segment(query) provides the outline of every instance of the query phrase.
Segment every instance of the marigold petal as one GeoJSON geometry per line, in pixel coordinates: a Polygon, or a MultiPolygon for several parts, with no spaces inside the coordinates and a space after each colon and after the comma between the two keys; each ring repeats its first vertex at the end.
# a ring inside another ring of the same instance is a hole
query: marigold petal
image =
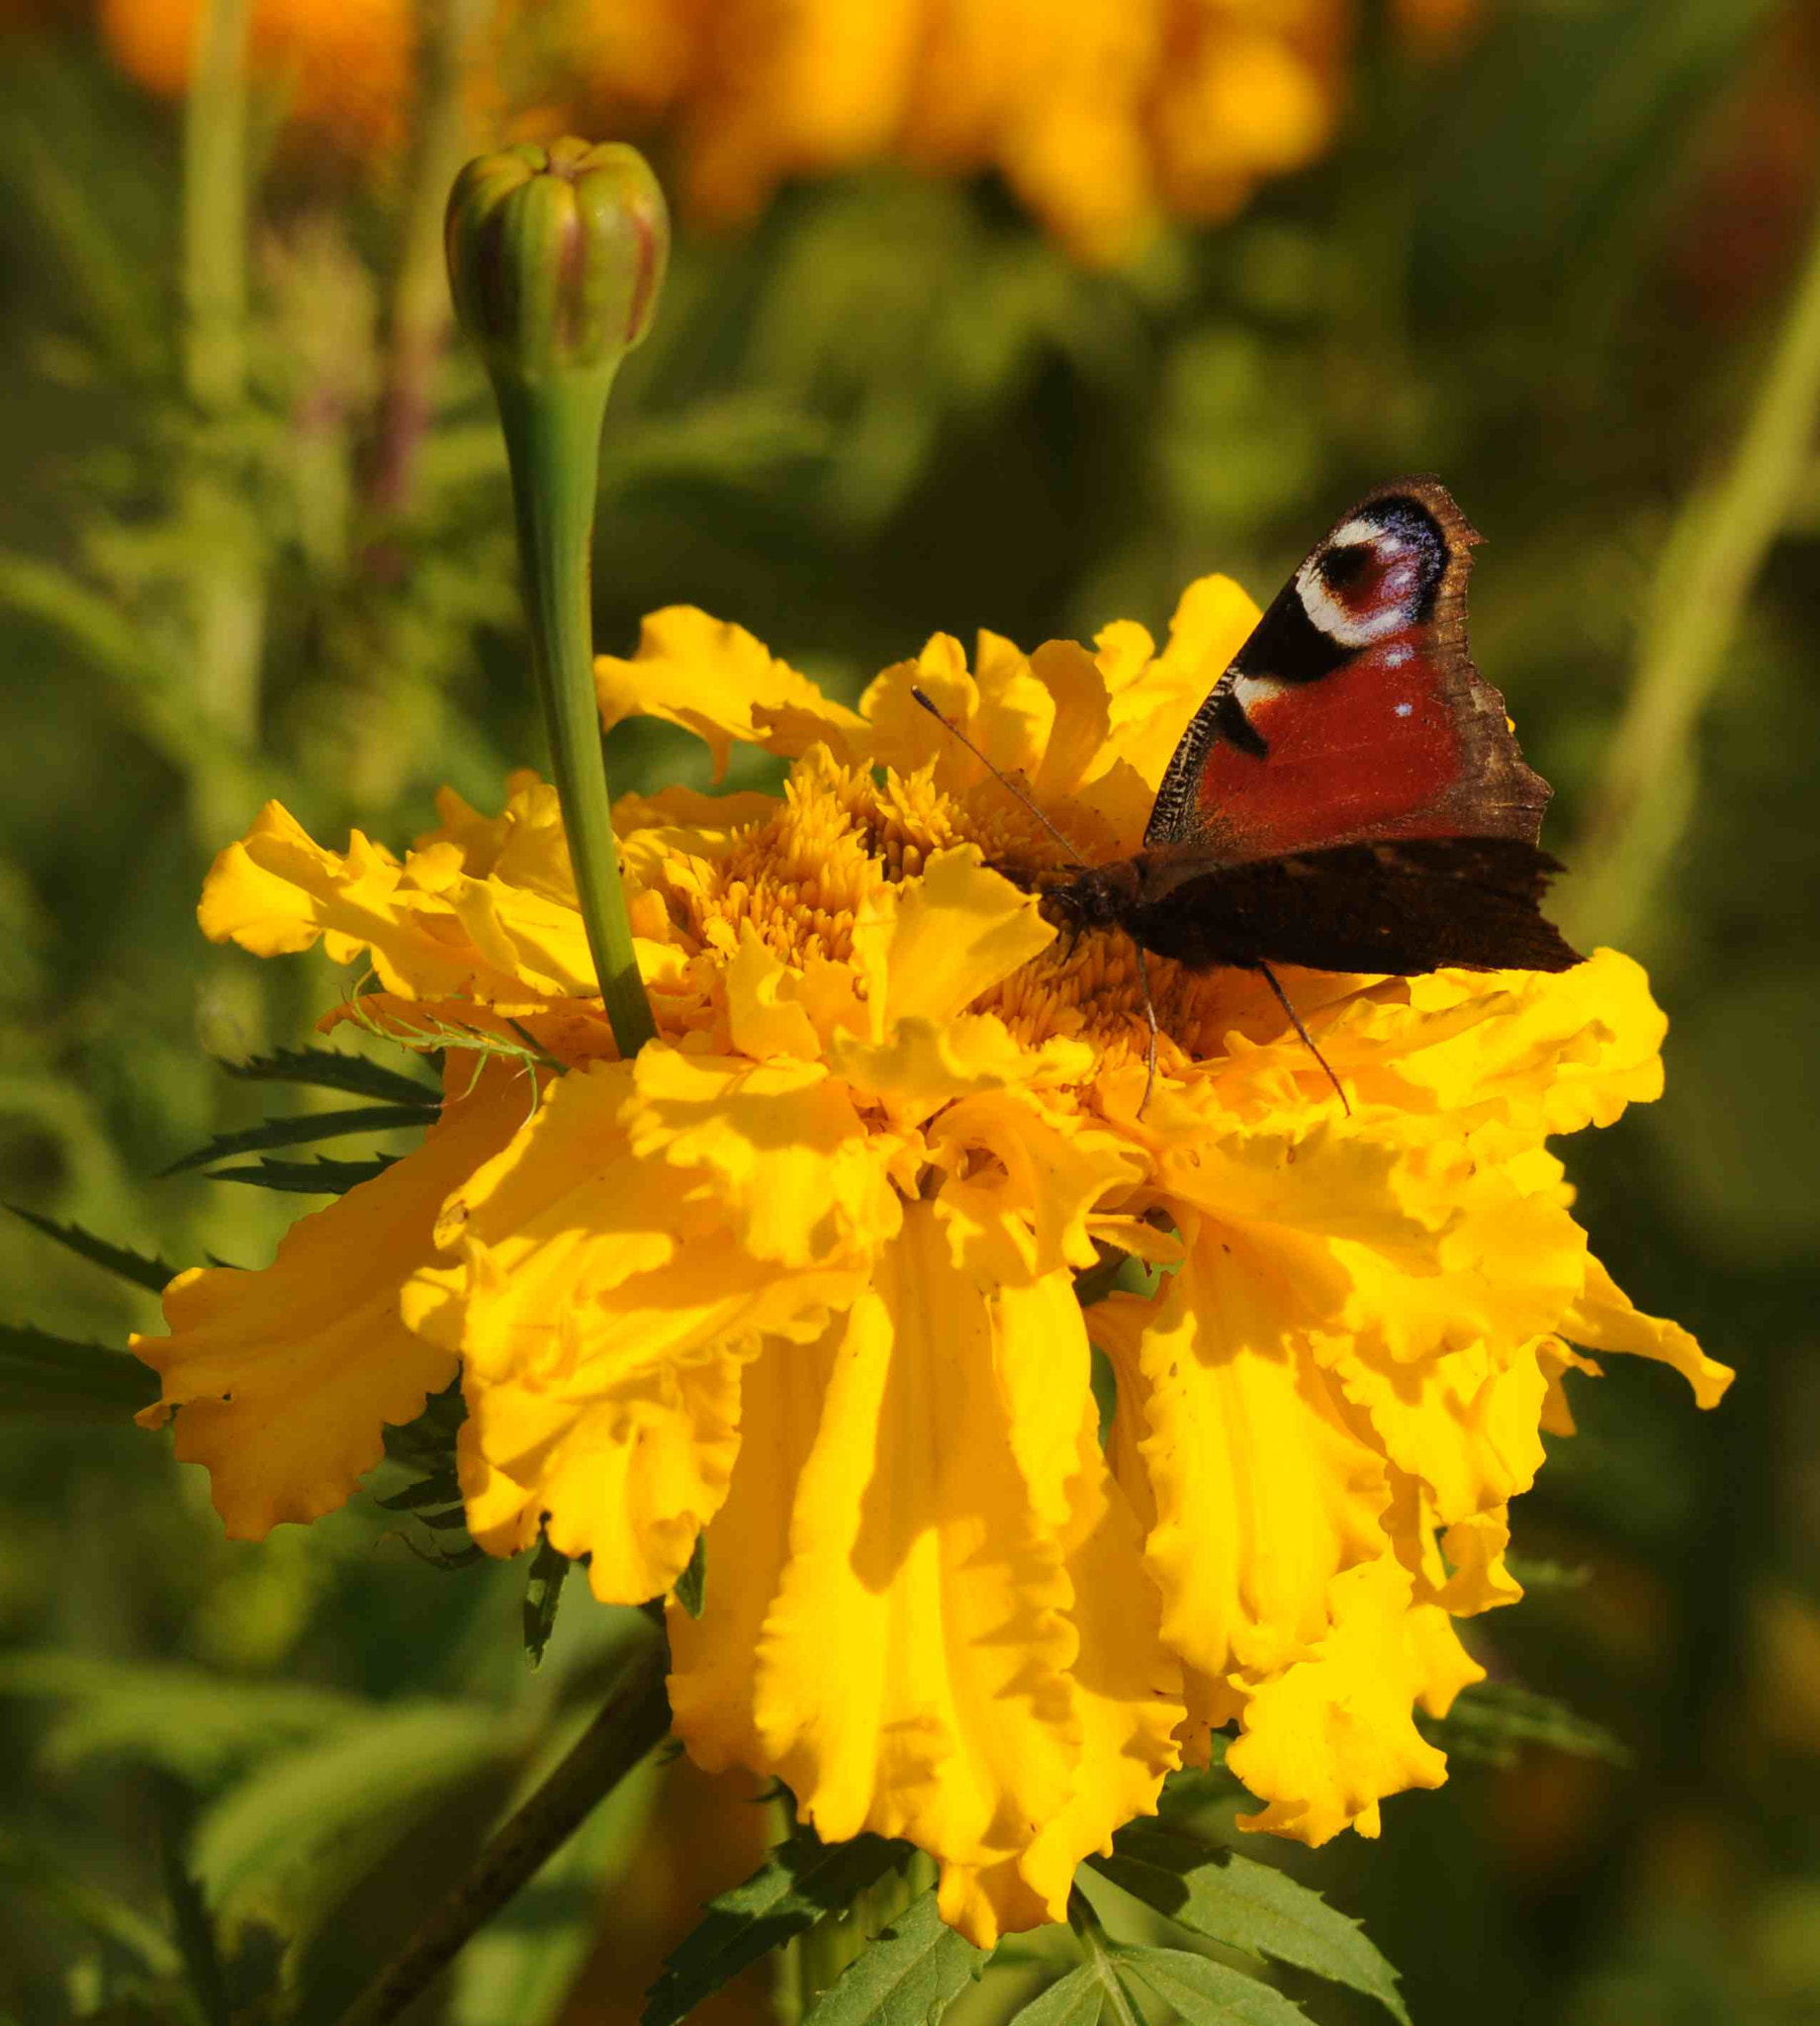
{"type": "Polygon", "coordinates": [[[725,969],[729,1034],[733,1051],[758,1061],[777,1055],[812,1060],[821,1053],[821,1039],[798,994],[799,974],[790,969],[765,945],[749,922],[741,924],[740,948],[725,969]]]}
{"type": "Polygon", "coordinates": [[[1376,1441],[1394,1464],[1426,1486],[1443,1524],[1500,1507],[1531,1486],[1545,1456],[1537,1428],[1547,1384],[1533,1349],[1525,1345],[1499,1355],[1483,1342],[1410,1366],[1359,1345],[1332,1367],[1343,1393],[1364,1410],[1376,1441]]]}
{"type": "MultiPolygon", "coordinates": [[[[859,1282],[853,1273],[791,1273],[742,1247],[719,1206],[703,1196],[688,1168],[641,1159],[631,1147],[623,1116],[634,1101],[634,1065],[594,1062],[558,1080],[506,1147],[451,1191],[436,1222],[438,1243],[454,1259],[418,1267],[405,1288],[402,1309],[410,1328],[465,1357],[471,1381],[541,1378],[585,1406],[592,1389],[607,1392],[670,1361],[696,1358],[771,1332],[819,1333],[830,1303],[843,1304],[859,1282]]],[[[647,1048],[638,1066],[665,1051],[647,1048]]]]}
{"type": "Polygon", "coordinates": [[[743,627],[716,619],[692,606],[665,607],[644,619],[638,648],[630,661],[603,655],[594,662],[596,693],[603,723],[608,729],[626,717],[651,714],[701,736],[712,754],[715,782],[724,778],[733,742],[758,744],[774,753],[796,756],[821,741],[845,758],[865,750],[865,726],[854,712],[824,696],[814,684],[776,658],[743,627]]]}
{"type": "Polygon", "coordinates": [[[545,894],[490,875],[478,882],[464,871],[459,846],[434,842],[403,863],[355,831],[344,855],[318,848],[279,805],[268,803],[243,842],[221,853],[206,880],[198,920],[212,941],[233,941],[257,955],[298,952],[321,939],[332,962],[368,959],[386,990],[410,999],[471,999],[512,1006],[592,989],[592,971],[579,913],[545,894]]]}
{"type": "Polygon", "coordinates": [[[1670,1364],[1688,1381],[1698,1407],[1710,1408],[1718,1404],[1735,1376],[1733,1369],[1704,1355],[1695,1338],[1674,1322],[1651,1317],[1637,1311],[1596,1258],[1588,1257],[1585,1290],[1561,1325],[1562,1333],[1575,1342],[1592,1350],[1636,1355],[1670,1364]]]}
{"type": "Polygon", "coordinates": [[[1332,1629],[1315,1643],[1311,1654],[1255,1688],[1242,1712],[1243,1735],[1228,1750],[1227,1764],[1266,1805],[1258,1814],[1238,1817],[1239,1826],[1321,1845],[1346,1826],[1377,1835],[1379,1800],[1412,1787],[1436,1788],[1445,1782],[1446,1758],[1421,1738],[1411,1719],[1411,1700],[1427,1678],[1428,1652],[1410,1650],[1410,1576],[1391,1557],[1341,1573],[1331,1584],[1332,1629]]]}
{"type": "MultiPolygon", "coordinates": [[[[995,1937],[1004,1911],[1023,1922],[1042,1915],[1026,1903],[994,1905],[1010,1888],[1003,1869],[1068,1801],[1082,1734],[1065,1673],[1077,1646],[1065,1614],[1072,1601],[1061,1554],[1043,1530],[1011,1449],[1005,1407],[995,1382],[988,1308],[969,1280],[955,1269],[928,1207],[910,1206],[901,1238],[880,1256],[871,1291],[857,1302],[837,1353],[827,1360],[827,1393],[815,1444],[798,1480],[787,1570],[761,1643],[756,1719],[766,1756],[825,1837],[839,1840],[866,1828],[911,1838],[943,1863],[974,1875],[949,1890],[944,1911],[984,1947],[995,1937]]],[[[1042,1911],[1060,1917],[1060,1898],[1042,1911]]]]}
{"type": "Polygon", "coordinates": [[[556,1378],[536,1368],[465,1387],[469,1415],[460,1431],[460,1476],[470,1530],[480,1546],[507,1556],[535,1541],[541,1520],[553,1546],[573,1557],[588,1556],[590,1588],[602,1603],[637,1604],[669,1592],[689,1562],[696,1534],[721,1507],[739,1447],[739,1357],[720,1353],[690,1364],[670,1363],[633,1370],[615,1384],[610,1374],[590,1372],[580,1398],[572,1373],[556,1378]]]}
{"type": "Polygon", "coordinates": [[[259,1539],[281,1521],[309,1521],[338,1508],[383,1456],[382,1427],[410,1422],[456,1370],[449,1352],[412,1335],[400,1317],[400,1290],[417,1264],[433,1256],[432,1230],[444,1195],[508,1138],[523,1117],[523,1097],[513,1078],[496,1072],[473,1100],[451,1106],[415,1151],[290,1228],[266,1269],[195,1268],[174,1279],[163,1298],[169,1336],[134,1335],[131,1348],[164,1377],[162,1400],[139,1419],[156,1426],[177,1407],[176,1454],[210,1469],[214,1502],[231,1537],[259,1539]]]}
{"type": "Polygon", "coordinates": [[[1151,643],[1140,627],[1115,626],[1099,636],[1100,660],[1114,693],[1108,757],[1125,760],[1155,790],[1188,723],[1260,617],[1259,607],[1231,579],[1212,574],[1188,585],[1177,604],[1166,650],[1145,665],[1132,663],[1151,643]]]}
{"type": "Polygon", "coordinates": [[[768,1063],[694,1056],[658,1045],[643,1050],[634,1066],[636,1095],[622,1113],[629,1146],[638,1160],[700,1173],[731,1220],[741,1245],[753,1255],[791,1267],[817,1266],[868,1250],[895,1235],[902,1207],[844,1086],[817,1064],[779,1059],[768,1063]]]}
{"type": "Polygon", "coordinates": [[[1382,1554],[1381,1515],[1389,1496],[1383,1460],[1351,1432],[1323,1372],[1283,1333],[1276,1261],[1247,1253],[1242,1240],[1190,1218],[1183,1224],[1186,1257],[1155,1304],[1117,1294],[1088,1314],[1092,1334],[1144,1311],[1135,1373],[1122,1360],[1119,1420],[1141,1417],[1138,1447],[1157,1512],[1145,1557],[1164,1598],[1163,1637],[1188,1664],[1216,1677],[1237,1668],[1269,1668],[1326,1630],[1328,1586],[1337,1573],[1382,1554]]]}
{"type": "Polygon", "coordinates": [[[1133,1148],[1113,1134],[1084,1127],[1076,1118],[1064,1121],[1022,1092],[963,1096],[943,1113],[929,1134],[932,1154],[966,1170],[949,1180],[937,1202],[956,1263],[998,1285],[1013,1286],[1066,1268],[1092,1266],[1099,1258],[1088,1226],[1088,1213],[1110,1193],[1126,1194],[1143,1171],[1133,1148]],[[990,1166],[978,1162],[981,1151],[993,1156],[990,1166]]]}
{"type": "Polygon", "coordinates": [[[874,1017],[873,1041],[883,1041],[901,1019],[951,1020],[1053,941],[1055,930],[1039,916],[1036,899],[982,865],[977,847],[967,846],[932,856],[920,879],[900,886],[880,886],[864,904],[853,930],[854,960],[866,979],[874,1017]]]}

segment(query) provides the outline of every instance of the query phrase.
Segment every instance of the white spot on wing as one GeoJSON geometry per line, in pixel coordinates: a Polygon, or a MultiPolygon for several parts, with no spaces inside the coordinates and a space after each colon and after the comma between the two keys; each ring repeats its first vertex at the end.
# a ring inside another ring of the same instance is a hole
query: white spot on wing
{"type": "Polygon", "coordinates": [[[1401,718],[1410,716],[1412,712],[1412,704],[1407,701],[1395,704],[1395,714],[1401,718]]]}

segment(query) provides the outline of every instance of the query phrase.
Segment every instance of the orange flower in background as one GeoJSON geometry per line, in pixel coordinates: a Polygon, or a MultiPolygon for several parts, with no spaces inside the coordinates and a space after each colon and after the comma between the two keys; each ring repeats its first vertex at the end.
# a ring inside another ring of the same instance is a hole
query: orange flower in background
{"type": "MultiPolygon", "coordinates": [[[[500,0],[475,33],[471,97],[477,139],[553,134],[589,118],[603,130],[669,127],[681,145],[680,184],[696,215],[724,222],[754,215],[786,177],[830,175],[888,160],[943,177],[996,172],[1076,256],[1098,262],[1127,255],[1162,217],[1213,223],[1238,210],[1261,181],[1315,161],[1332,139],[1356,0],[500,0]]],[[[416,19],[409,0],[255,0],[251,48],[257,76],[288,91],[293,118],[358,150],[395,148],[409,120],[416,19]]],[[[186,78],[199,0],[102,0],[102,29],[119,62],[154,90],[175,93],[186,78]]]]}
{"type": "MultiPolygon", "coordinates": [[[[248,48],[250,69],[260,82],[283,93],[290,119],[356,153],[394,149],[405,138],[410,117],[414,50],[414,7],[408,0],[253,0],[248,48]]],[[[106,43],[121,66],[154,92],[175,96],[186,87],[194,55],[203,0],[100,0],[100,23],[106,43]]]]}

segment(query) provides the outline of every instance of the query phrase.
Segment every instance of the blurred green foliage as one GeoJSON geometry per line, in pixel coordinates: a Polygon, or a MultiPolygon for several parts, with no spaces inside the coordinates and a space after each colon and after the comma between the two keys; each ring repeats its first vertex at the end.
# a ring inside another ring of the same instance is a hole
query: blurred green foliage
{"type": "MultiPolygon", "coordinates": [[[[1531,1724],[1522,1750],[1460,1751],[1445,1791],[1392,1804],[1380,1846],[1349,1839],[1287,1866],[1368,1919],[1418,2019],[1799,2022],[1820,2004],[1820,1361],[1815,1361],[1820,895],[1820,695],[1812,645],[1820,497],[1811,406],[1780,432],[1781,470],[1714,660],[1664,757],[1659,851],[1617,894],[1597,881],[1638,695],[1683,625],[1704,545],[1737,535],[1735,464],[1801,273],[1820,157],[1820,16],[1770,0],[1508,0],[1446,57],[1418,62],[1367,19],[1343,145],[1217,233],[1172,235],[1128,274],[1078,271],[994,190],[878,176],[790,191],[743,237],[682,236],[660,325],[622,377],[600,508],[595,637],[626,652],[643,610],[683,599],[735,620],[843,694],[936,630],[1086,635],[1116,615],[1163,628],[1180,586],[1214,567],[1266,594],[1348,499],[1399,470],[1440,469],[1488,540],[1473,589],[1475,653],[1559,794],[1549,836],[1584,877],[1564,897],[1587,936],[1615,908],[1674,1019],[1665,1100],[1568,1152],[1595,1243],[1643,1306],[1682,1318],[1743,1374],[1722,1411],[1702,1419],[1663,1372],[1623,1368],[1574,1391],[1580,1419],[1516,1520],[1533,1595],[1470,1636],[1531,1724]],[[1561,1698],[1611,1751],[1564,1756],[1571,1725],[1531,1698],[1561,1698]]],[[[186,136],[72,29],[10,45],[0,71],[0,429],[11,471],[0,501],[0,1198],[170,1259],[263,1260],[298,1202],[156,1171],[267,1107],[207,1060],[301,1044],[333,990],[319,960],[273,966],[203,945],[192,912],[208,858],[276,795],[317,835],[411,836],[443,781],[491,807],[506,766],[538,760],[497,422],[476,367],[406,345],[431,161],[382,188],[306,176],[260,125],[223,137],[192,117],[187,157],[244,144],[245,174],[185,236],[186,136]]],[[[0,1433],[1,2017],[160,2018],[186,1945],[159,1851],[183,1850],[226,1940],[212,1976],[226,2015],[284,1932],[310,2018],[332,2016],[506,1795],[551,1754],[634,1622],[572,1596],[536,1678],[515,1647],[522,1570],[422,1568],[374,1498],[255,1548],[223,1540],[201,1483],[153,1436],[70,1426],[0,1433]]],[[[442,2017],[465,2022],[625,2018],[699,1898],[742,1877],[765,1810],[673,1788],[655,1767],[620,1793],[458,1970],[442,2017]]],[[[156,1306],[14,1221],[0,1235],[12,1320],[117,1343],[156,1306]]],[[[614,789],[706,779],[700,751],[660,726],[630,725],[608,741],[614,789]]],[[[1053,1937],[1013,1948],[953,2017],[985,2023],[1034,1993],[1053,1937]]],[[[373,1135],[331,1148],[361,1158],[403,1143],[373,1135]]]]}

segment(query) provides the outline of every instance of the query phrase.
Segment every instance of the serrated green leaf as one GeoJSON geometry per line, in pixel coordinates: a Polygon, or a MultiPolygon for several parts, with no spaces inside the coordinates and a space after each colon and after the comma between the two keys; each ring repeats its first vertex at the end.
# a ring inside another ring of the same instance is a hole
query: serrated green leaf
{"type": "Polygon", "coordinates": [[[65,1226],[16,1205],[7,1205],[13,1214],[77,1255],[134,1284],[154,1293],[160,1293],[179,1270],[156,1257],[144,1255],[102,1240],[77,1225],[65,1226]]]}
{"type": "Polygon", "coordinates": [[[1175,2009],[1187,2026],[1306,2026],[1307,2016],[1301,2007],[1275,1989],[1244,1973],[1190,1952],[1159,1948],[1117,1945],[1112,1953],[1120,1971],[1137,1976],[1175,2009]]]}
{"type": "Polygon", "coordinates": [[[1462,1693],[1444,1720],[1418,1719],[1418,1727],[1452,1756],[1502,1768],[1516,1764],[1525,1745],[1535,1745],[1627,1768],[1634,1764],[1634,1754],[1615,1735],[1559,1701],[1512,1684],[1487,1682],[1462,1693]]]}
{"type": "Polygon", "coordinates": [[[1048,1986],[1041,1995],[1014,2016],[1020,2026],[1098,2026],[1105,1997],[1104,1985],[1092,1965],[1083,1965],[1048,1986]]]}
{"type": "Polygon", "coordinates": [[[417,1827],[460,1798],[475,1806],[502,1799],[527,1742],[523,1733],[487,1706],[421,1703],[379,1709],[367,1704],[329,1735],[301,1749],[267,1758],[204,1814],[194,1846],[194,1866],[216,1913],[220,1933],[231,1937],[243,1925],[259,1920],[278,1930],[294,1960],[362,1879],[417,1827]]]}
{"type": "Polygon", "coordinates": [[[323,1048],[308,1048],[300,1050],[282,1050],[237,1063],[217,1058],[219,1064],[228,1075],[241,1080],[279,1082],[335,1089],[392,1103],[409,1104],[435,1110],[441,1105],[441,1092],[438,1088],[362,1057],[323,1048]]]}
{"type": "Polygon", "coordinates": [[[287,1162],[262,1157],[256,1166],[206,1169],[206,1179],[238,1182],[281,1192],[339,1195],[384,1173],[399,1157],[379,1153],[366,1160],[343,1161],[321,1156],[307,1162],[287,1162]]]}
{"type": "Polygon", "coordinates": [[[1293,1966],[1377,1999],[1402,2026],[1410,2026],[1393,1968],[1367,1938],[1361,1925],[1277,1869],[1149,1821],[1138,1819],[1118,1832],[1112,1856],[1088,1860],[1103,1876],[1191,1931],[1229,1947],[1293,1966]]]}
{"type": "Polygon", "coordinates": [[[238,1132],[213,1137],[207,1146],[181,1158],[160,1172],[161,1179],[228,1157],[265,1149],[301,1145],[357,1132],[424,1126],[434,1114],[418,1106],[377,1105],[270,1121],[238,1132]]]}
{"type": "Polygon", "coordinates": [[[55,1336],[29,1327],[0,1325],[0,1414],[17,1419],[53,1419],[105,1425],[125,1425],[159,1397],[158,1376],[128,1351],[55,1336]]]}
{"type": "Polygon", "coordinates": [[[60,1770],[112,1757],[170,1774],[196,1788],[212,1787],[243,1768],[283,1754],[303,1741],[338,1734],[370,1707],[361,1699],[324,1688],[287,1683],[258,1685],[243,1678],[181,1665],[132,1664],[42,1651],[0,1660],[0,1695],[32,1698],[44,1704],[46,1763],[60,1770]]]}
{"type": "Polygon", "coordinates": [[[675,1595],[678,1603],[691,1618],[697,1619],[701,1616],[705,1599],[705,1533],[697,1532],[688,1563],[675,1587],[675,1595]]]}
{"type": "Polygon", "coordinates": [[[908,1859],[908,1845],[868,1834],[842,1843],[825,1844],[812,1831],[801,1830],[774,1849],[763,1866],[742,1884],[707,1903],[705,1918],[667,1960],[664,1972],[649,1992],[641,2026],[677,2026],[696,2005],[777,1945],[850,1905],[859,1893],[908,1859]]]}
{"type": "Polygon", "coordinates": [[[937,1894],[933,1888],[920,1895],[877,1936],[817,2000],[804,2019],[803,2026],[931,2026],[956,1997],[982,1974],[990,1956],[947,1925],[937,1911],[937,1894]]]}
{"type": "Polygon", "coordinates": [[[563,1584],[571,1565],[570,1558],[552,1545],[546,1535],[541,1535],[528,1573],[522,1612],[522,1630],[525,1653],[533,1672],[540,1666],[554,1626],[563,1584]]]}
{"type": "Polygon", "coordinates": [[[41,1839],[0,1831],[0,1885],[16,1917],[32,1918],[41,1910],[66,1921],[123,1951],[152,1976],[172,1979],[182,1973],[181,1953],[160,1927],[126,1899],[115,1895],[73,1867],[69,1859],[41,1839]]]}

